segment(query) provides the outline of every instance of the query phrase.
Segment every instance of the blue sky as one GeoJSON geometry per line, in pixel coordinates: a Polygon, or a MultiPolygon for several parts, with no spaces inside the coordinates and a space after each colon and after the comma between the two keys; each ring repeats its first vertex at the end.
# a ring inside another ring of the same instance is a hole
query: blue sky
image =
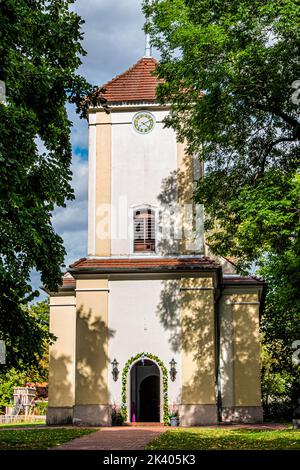
{"type": "MultiPolygon", "coordinates": [[[[78,71],[91,83],[100,86],[135,63],[144,53],[145,39],[143,29],[144,19],[141,8],[141,0],[76,0],[72,8],[80,15],[85,22],[82,28],[84,33],[83,46],[87,53],[82,59],[82,64],[78,71]]],[[[73,174],[73,187],[75,191],[75,200],[67,204],[66,208],[57,208],[53,215],[53,223],[55,230],[63,237],[67,254],[65,261],[67,266],[76,259],[87,255],[87,183],[88,173],[87,169],[88,159],[88,130],[86,121],[80,120],[72,107],[68,107],[68,112],[73,124],[71,135],[73,154],[72,168],[73,174]]],[[[40,284],[38,272],[32,274],[32,283],[34,288],[38,288],[40,284]]]]}

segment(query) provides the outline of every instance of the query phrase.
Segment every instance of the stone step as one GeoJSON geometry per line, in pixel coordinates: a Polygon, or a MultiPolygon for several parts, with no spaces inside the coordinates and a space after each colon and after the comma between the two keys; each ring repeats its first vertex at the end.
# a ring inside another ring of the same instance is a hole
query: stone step
{"type": "Polygon", "coordinates": [[[160,427],[163,426],[163,423],[157,422],[131,422],[127,424],[129,425],[127,426],[138,427],[156,426],[160,427]]]}

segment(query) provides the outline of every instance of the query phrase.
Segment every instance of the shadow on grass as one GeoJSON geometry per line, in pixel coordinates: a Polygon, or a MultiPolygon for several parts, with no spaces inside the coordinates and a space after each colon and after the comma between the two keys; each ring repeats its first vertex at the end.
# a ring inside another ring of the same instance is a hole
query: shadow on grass
{"type": "Polygon", "coordinates": [[[291,429],[282,430],[244,429],[227,430],[203,429],[179,429],[166,432],[147,445],[146,450],[243,450],[279,450],[300,449],[300,433],[291,429]]]}

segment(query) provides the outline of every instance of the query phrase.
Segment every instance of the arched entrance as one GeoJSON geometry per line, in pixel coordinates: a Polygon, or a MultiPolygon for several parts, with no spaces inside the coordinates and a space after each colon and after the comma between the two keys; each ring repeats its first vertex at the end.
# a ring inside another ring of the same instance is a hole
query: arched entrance
{"type": "Polygon", "coordinates": [[[160,422],[160,410],[161,406],[160,401],[160,372],[159,368],[155,362],[148,359],[144,359],[136,362],[132,367],[130,373],[130,396],[131,404],[130,409],[131,411],[130,422],[160,422]]]}

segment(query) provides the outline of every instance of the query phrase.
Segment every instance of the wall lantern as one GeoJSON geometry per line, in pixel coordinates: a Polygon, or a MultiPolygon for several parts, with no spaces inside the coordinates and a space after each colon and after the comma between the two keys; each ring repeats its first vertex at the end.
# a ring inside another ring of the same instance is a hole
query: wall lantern
{"type": "Polygon", "coordinates": [[[119,373],[118,366],[119,364],[115,358],[112,363],[111,361],[112,367],[112,372],[113,380],[116,381],[118,380],[119,373]]]}
{"type": "Polygon", "coordinates": [[[177,372],[176,368],[176,364],[177,364],[175,360],[174,359],[173,357],[172,359],[169,364],[170,364],[170,368],[169,372],[171,381],[175,382],[177,372]]]}

